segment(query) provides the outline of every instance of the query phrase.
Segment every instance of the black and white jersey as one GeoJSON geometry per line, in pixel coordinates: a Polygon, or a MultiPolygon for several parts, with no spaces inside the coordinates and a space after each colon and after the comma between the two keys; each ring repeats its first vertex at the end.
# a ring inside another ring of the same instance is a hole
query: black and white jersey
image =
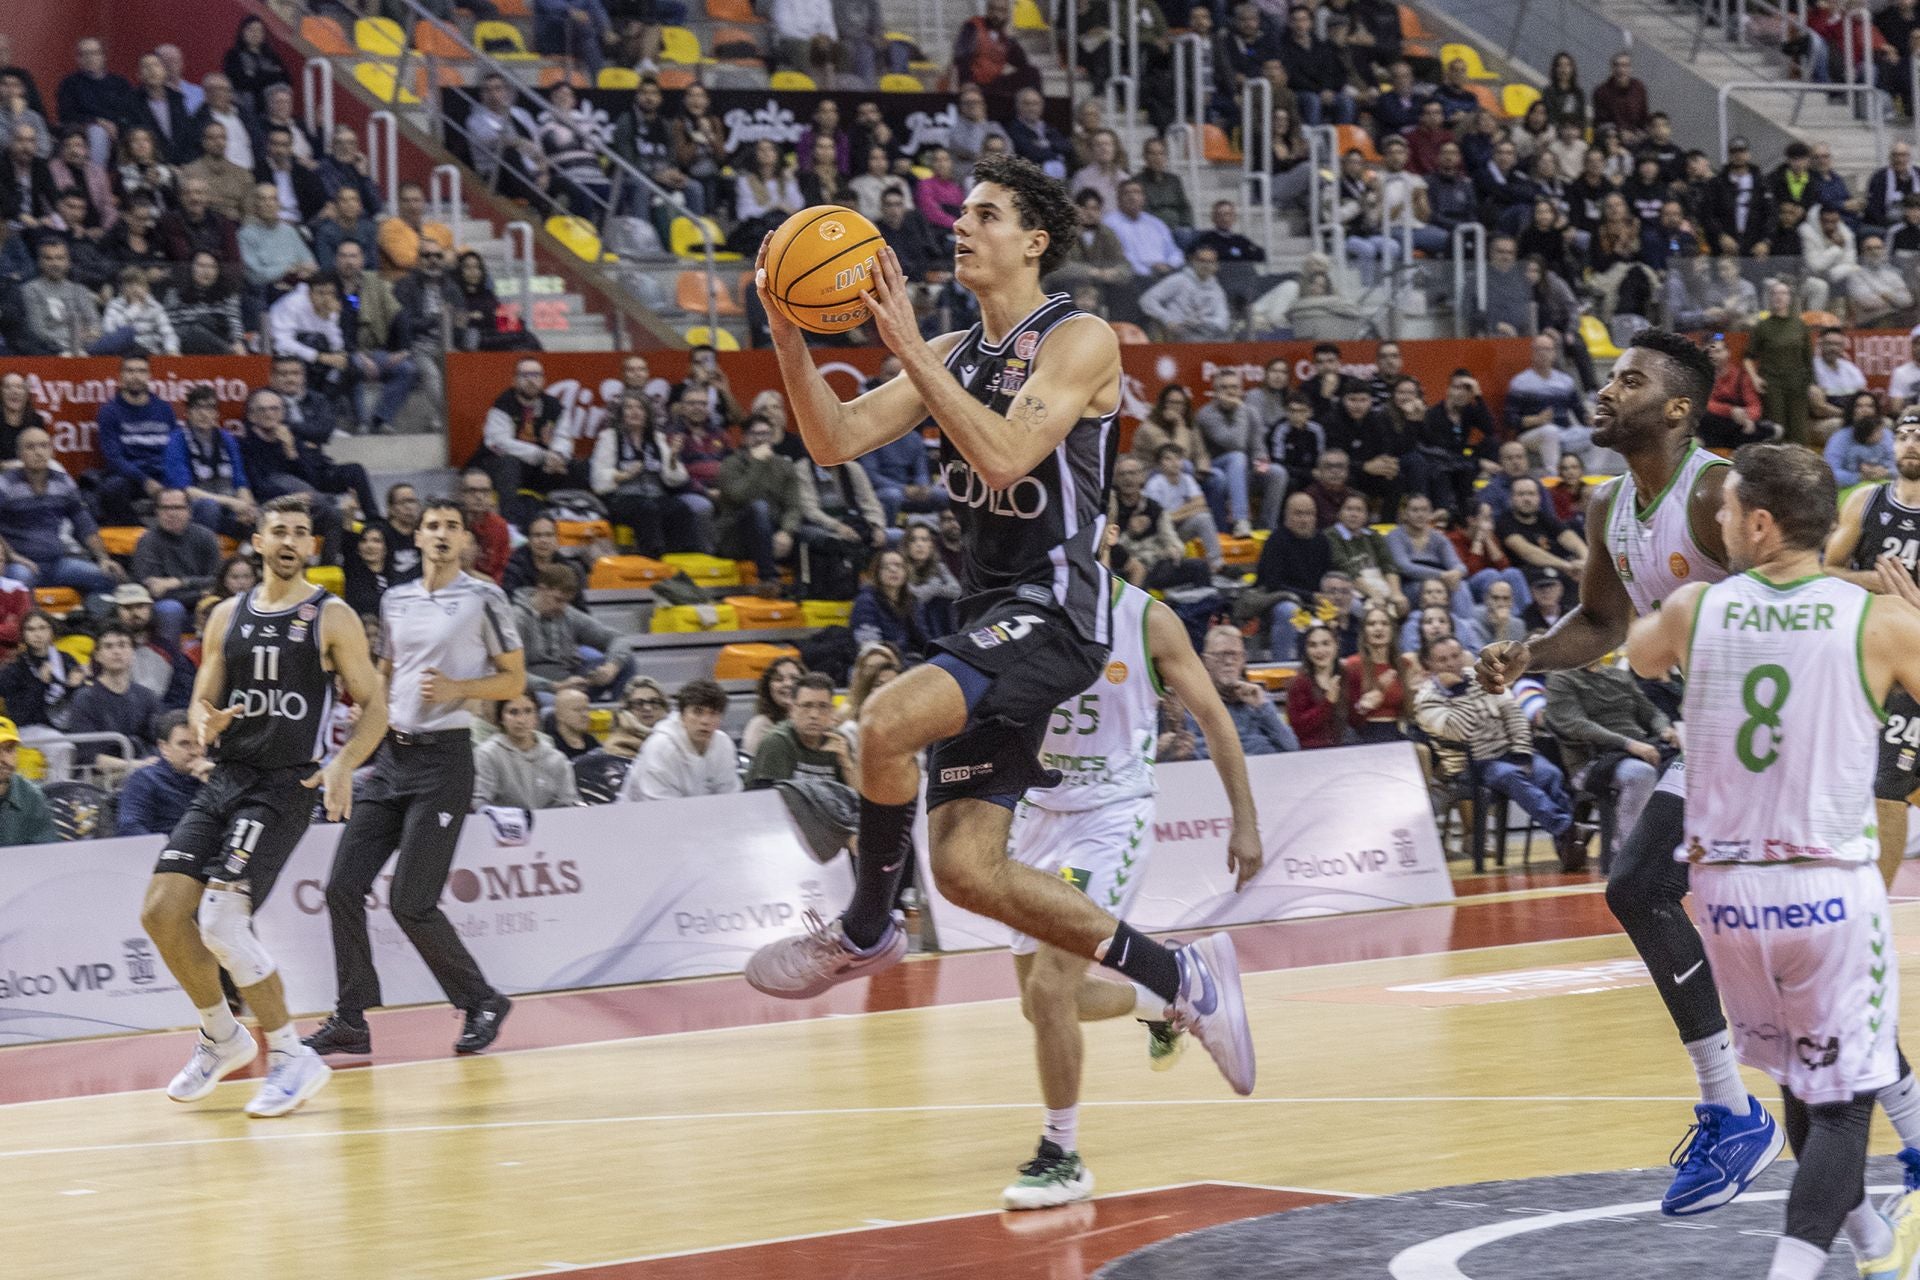
{"type": "MultiPolygon", "coordinates": [[[[1118,407],[1112,414],[1082,417],[1056,449],[1027,475],[1003,490],[989,490],[951,441],[941,438],[941,474],[963,532],[962,587],[967,597],[1010,592],[1022,587],[1043,589],[1066,612],[1082,638],[1101,644],[1109,643],[1110,594],[1107,572],[1097,560],[1105,525],[1105,502],[1118,447],[1118,407]]],[[[1066,295],[1058,293],[1010,330],[1001,344],[988,343],[979,322],[966,332],[947,357],[946,366],[973,397],[1004,416],[1044,355],[1046,338],[1057,326],[1082,314],[1066,295]]]]}
{"type": "Polygon", "coordinates": [[[223,648],[227,688],[224,705],[242,709],[215,746],[215,760],[267,770],[312,764],[325,754],[332,707],[333,679],[325,665],[321,635],[321,615],[330,594],[321,587],[288,609],[267,612],[257,606],[258,586],[240,597],[226,631],[223,648]]]}
{"type": "Polygon", "coordinates": [[[1902,505],[1893,497],[1893,481],[1877,485],[1871,492],[1862,514],[1860,535],[1852,555],[1851,568],[1860,571],[1872,571],[1881,557],[1890,555],[1899,561],[1916,580],[1920,582],[1920,510],[1902,505]]]}

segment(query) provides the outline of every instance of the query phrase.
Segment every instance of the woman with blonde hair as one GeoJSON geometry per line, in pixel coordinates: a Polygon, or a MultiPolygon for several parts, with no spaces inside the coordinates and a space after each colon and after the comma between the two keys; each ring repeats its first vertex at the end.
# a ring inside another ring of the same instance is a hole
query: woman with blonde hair
{"type": "Polygon", "coordinates": [[[885,641],[875,641],[863,646],[853,665],[848,691],[842,711],[843,720],[835,729],[847,740],[852,758],[857,766],[859,747],[859,715],[865,701],[878,689],[900,674],[902,663],[899,653],[885,641]]]}

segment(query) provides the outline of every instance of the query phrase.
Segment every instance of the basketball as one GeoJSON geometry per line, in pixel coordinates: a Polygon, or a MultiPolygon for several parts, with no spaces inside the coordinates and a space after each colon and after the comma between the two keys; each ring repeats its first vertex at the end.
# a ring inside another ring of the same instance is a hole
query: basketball
{"type": "Polygon", "coordinates": [[[786,316],[801,328],[821,334],[842,333],[869,320],[870,310],[859,294],[870,286],[877,271],[876,256],[883,241],[877,227],[863,215],[845,206],[820,205],[797,212],[775,231],[767,248],[766,267],[769,293],[786,316]]]}

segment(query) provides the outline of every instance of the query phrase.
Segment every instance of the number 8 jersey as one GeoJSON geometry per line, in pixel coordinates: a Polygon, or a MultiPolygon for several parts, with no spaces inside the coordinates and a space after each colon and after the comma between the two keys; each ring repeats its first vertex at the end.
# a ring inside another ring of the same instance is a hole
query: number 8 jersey
{"type": "Polygon", "coordinates": [[[1687,839],[1675,857],[1710,863],[1772,863],[1814,860],[1869,864],[1878,857],[1873,761],[1884,712],[1865,681],[1859,642],[1872,596],[1861,587],[1823,575],[1777,585],[1751,571],[1709,586],[1698,602],[1689,650],[1684,708],[1688,756],[1687,839]]]}
{"type": "Polygon", "coordinates": [[[268,770],[312,764],[323,756],[331,712],[333,682],[322,657],[321,615],[330,594],[322,588],[285,611],[262,611],[255,605],[256,587],[239,598],[228,625],[223,648],[227,689],[224,705],[241,707],[241,713],[221,736],[215,748],[215,760],[268,770]]]}
{"type": "Polygon", "coordinates": [[[1117,577],[1112,578],[1112,645],[1107,664],[1094,686],[1057,707],[1051,714],[1041,752],[1042,766],[1061,772],[1062,782],[1056,787],[1029,791],[1025,802],[1048,811],[1071,812],[1099,809],[1114,802],[1155,795],[1153,768],[1157,750],[1160,683],[1152,662],[1146,630],[1152,596],[1117,577]]]}

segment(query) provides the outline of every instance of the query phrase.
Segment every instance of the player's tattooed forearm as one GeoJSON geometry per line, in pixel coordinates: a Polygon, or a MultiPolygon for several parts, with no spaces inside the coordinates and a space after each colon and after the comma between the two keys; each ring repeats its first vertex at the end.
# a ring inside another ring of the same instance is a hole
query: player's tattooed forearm
{"type": "Polygon", "coordinates": [[[1017,407],[1016,413],[1030,425],[1038,426],[1044,423],[1048,415],[1048,410],[1044,402],[1039,398],[1030,394],[1022,397],[1017,407]]]}

